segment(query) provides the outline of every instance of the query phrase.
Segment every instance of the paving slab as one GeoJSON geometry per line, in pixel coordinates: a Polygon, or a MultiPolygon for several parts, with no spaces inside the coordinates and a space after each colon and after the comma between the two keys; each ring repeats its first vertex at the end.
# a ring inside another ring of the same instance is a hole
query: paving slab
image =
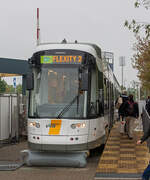
{"type": "Polygon", "coordinates": [[[117,179],[141,179],[141,175],[148,164],[149,162],[149,151],[146,142],[142,143],[144,144],[138,145],[136,143],[138,139],[140,139],[143,134],[142,131],[134,131],[134,137],[131,141],[126,134],[120,134],[119,129],[119,122],[117,122],[112,129],[107,142],[104,150],[99,162],[96,172],[95,179],[117,179]]]}

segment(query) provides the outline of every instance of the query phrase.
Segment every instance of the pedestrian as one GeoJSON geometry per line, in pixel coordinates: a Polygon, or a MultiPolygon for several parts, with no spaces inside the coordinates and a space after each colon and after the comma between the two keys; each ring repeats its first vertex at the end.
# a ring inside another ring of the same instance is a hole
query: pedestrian
{"type": "Polygon", "coordinates": [[[150,96],[148,96],[146,100],[146,105],[150,99],[150,96]]]}
{"type": "Polygon", "coordinates": [[[123,102],[121,95],[120,93],[119,98],[118,96],[115,102],[115,106],[118,110],[123,102]]]}
{"type": "Polygon", "coordinates": [[[123,113],[125,118],[126,124],[126,132],[128,136],[129,139],[133,139],[133,134],[134,124],[135,120],[139,117],[139,109],[138,104],[139,103],[135,102],[134,101],[132,93],[131,95],[129,95],[128,99],[123,105],[121,111],[122,115],[123,113]]]}
{"type": "Polygon", "coordinates": [[[145,108],[147,111],[150,117],[150,96],[148,96],[147,100],[146,98],[146,103],[145,108]]]}
{"type": "Polygon", "coordinates": [[[125,90],[120,97],[122,98],[122,103],[119,107],[118,111],[119,115],[119,118],[120,116],[122,121],[124,118],[124,111],[121,109],[123,108],[125,103],[128,99],[127,93],[125,90]]]}
{"type": "MultiPolygon", "coordinates": [[[[148,165],[149,166],[147,166],[142,175],[142,180],[149,180],[150,176],[150,161],[148,165]]],[[[150,125],[148,129],[146,132],[145,132],[141,139],[137,141],[137,144],[141,144],[145,141],[150,137],[150,125]]]]}
{"type": "Polygon", "coordinates": [[[120,121],[120,117],[119,110],[120,107],[123,102],[123,100],[121,96],[121,95],[116,99],[115,104],[115,106],[118,112],[118,116],[117,120],[120,121]]]}
{"type": "Polygon", "coordinates": [[[124,111],[122,111],[122,107],[123,108],[125,103],[128,99],[127,93],[125,90],[120,97],[122,99],[122,103],[119,108],[118,111],[120,123],[119,130],[121,134],[125,133],[126,131],[126,124],[124,118],[124,111]]]}

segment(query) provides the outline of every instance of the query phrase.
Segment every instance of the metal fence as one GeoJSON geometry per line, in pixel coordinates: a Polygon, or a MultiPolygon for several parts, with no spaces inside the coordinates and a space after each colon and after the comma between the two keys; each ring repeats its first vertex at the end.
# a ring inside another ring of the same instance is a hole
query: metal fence
{"type": "Polygon", "coordinates": [[[18,118],[17,95],[15,94],[1,94],[0,97],[0,140],[3,140],[15,138],[17,139],[18,137],[18,118]]]}
{"type": "MultiPolygon", "coordinates": [[[[144,107],[143,106],[142,116],[143,130],[144,133],[147,132],[150,126],[150,117],[148,113],[144,107]]],[[[150,136],[147,140],[147,143],[150,150],[150,136]]]]}
{"type": "Polygon", "coordinates": [[[11,142],[12,140],[17,141],[18,141],[20,136],[22,135],[26,135],[27,134],[26,129],[26,124],[27,120],[26,115],[26,98],[21,95],[15,94],[0,94],[0,141],[3,141],[8,140],[11,142]]]}

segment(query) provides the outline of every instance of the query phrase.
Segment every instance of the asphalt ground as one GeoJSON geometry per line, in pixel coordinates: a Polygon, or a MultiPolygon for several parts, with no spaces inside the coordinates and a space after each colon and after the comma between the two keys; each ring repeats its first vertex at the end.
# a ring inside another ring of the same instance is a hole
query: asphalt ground
{"type": "MultiPolygon", "coordinates": [[[[101,150],[97,153],[93,152],[92,156],[87,157],[87,166],[84,168],[57,167],[30,167],[24,166],[14,171],[0,171],[0,180],[94,180],[94,175],[95,177],[96,170],[102,150],[101,150]]],[[[8,161],[19,162],[20,160],[20,151],[26,149],[27,149],[27,142],[25,141],[18,144],[12,145],[7,146],[0,148],[0,161],[8,161]]]]}

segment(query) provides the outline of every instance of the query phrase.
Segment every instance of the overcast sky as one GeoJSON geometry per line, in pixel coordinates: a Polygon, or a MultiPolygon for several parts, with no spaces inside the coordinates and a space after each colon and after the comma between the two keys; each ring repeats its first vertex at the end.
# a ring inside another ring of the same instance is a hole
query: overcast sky
{"type": "Polygon", "coordinates": [[[125,84],[128,85],[131,80],[137,80],[136,76],[136,72],[131,66],[131,59],[133,52],[132,48],[135,41],[134,34],[124,27],[124,20],[131,20],[134,18],[138,21],[142,21],[149,22],[150,10],[146,10],[143,8],[134,9],[134,0],[20,0],[6,0],[1,2],[0,11],[0,57],[5,57],[23,59],[28,59],[32,54],[36,45],[36,8],[40,7],[40,26],[41,42],[61,42],[65,37],[70,42],[77,40],[80,42],[86,42],[95,43],[101,47],[102,51],[109,51],[114,53],[115,59],[115,73],[118,80],[121,84],[121,67],[119,67],[119,56],[125,56],[126,60],[126,65],[124,69],[124,76],[125,84]]]}

